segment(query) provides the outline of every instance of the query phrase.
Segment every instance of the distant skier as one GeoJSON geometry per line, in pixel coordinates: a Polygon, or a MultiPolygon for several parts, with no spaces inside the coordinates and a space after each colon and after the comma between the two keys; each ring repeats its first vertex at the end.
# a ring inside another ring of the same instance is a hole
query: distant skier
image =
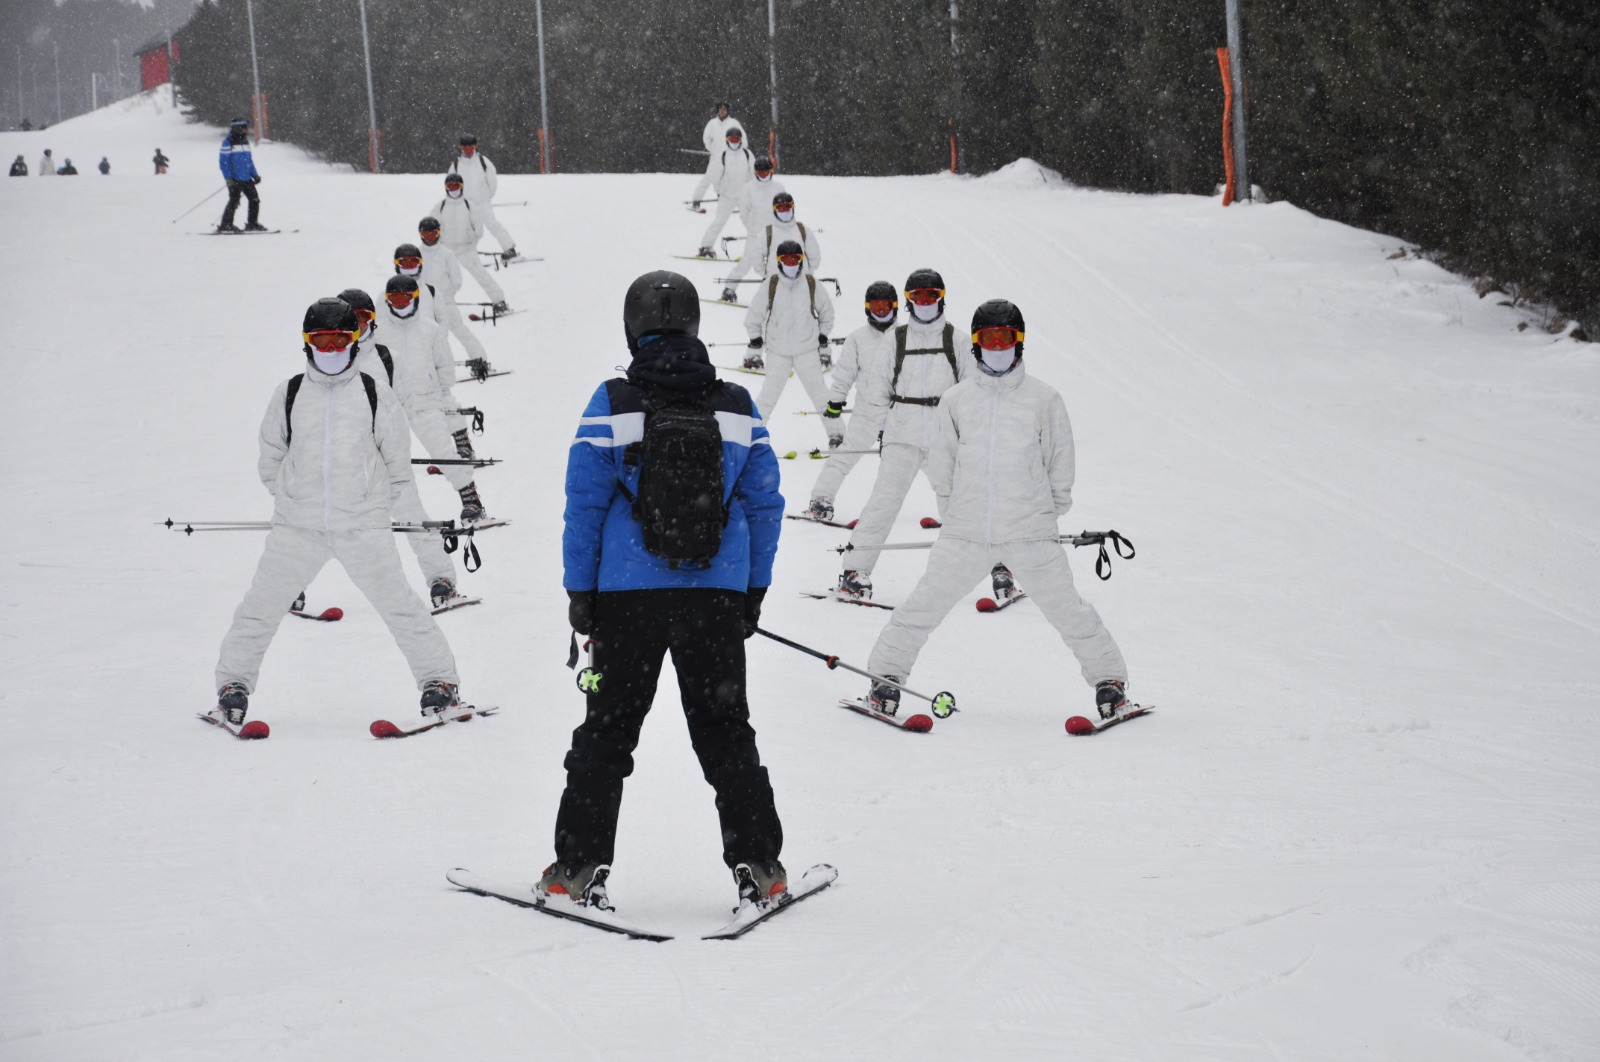
{"type": "Polygon", "coordinates": [[[57,174],[57,170],[55,161],[52,155],[52,149],[45,149],[38,165],[38,175],[43,176],[52,176],[57,174]]]}
{"type": "Polygon", "coordinates": [[[471,200],[466,197],[464,179],[459,173],[451,172],[444,177],[445,195],[431,213],[440,222],[441,243],[455,255],[461,267],[472,274],[489,299],[496,314],[509,312],[504,291],[481,262],[477,249],[484,227],[481,215],[471,200]]]}
{"type": "Polygon", "coordinates": [[[502,250],[502,259],[509,261],[519,256],[514,240],[497,218],[493,202],[498,186],[498,176],[494,164],[478,150],[477,136],[465,133],[459,140],[460,154],[451,164],[448,172],[460,174],[464,180],[464,196],[471,204],[484,228],[494,235],[502,250]]]}
{"type": "Polygon", "coordinates": [[[159,147],[156,147],[152,160],[155,175],[163,175],[167,173],[170,160],[162,151],[159,147]]]}
{"type": "Polygon", "coordinates": [[[109,175],[111,167],[107,157],[103,156],[97,167],[99,171],[102,175],[109,175]]]}
{"type": "Polygon", "coordinates": [[[462,273],[459,261],[448,249],[440,245],[441,232],[439,219],[429,216],[420,220],[418,229],[422,259],[422,274],[427,278],[425,282],[435,290],[434,317],[460,342],[469,360],[487,361],[487,351],[479,338],[468,326],[456,304],[462,282],[462,273]]]}
{"type": "Polygon", "coordinates": [[[841,436],[836,425],[854,385],[860,390],[881,361],[893,353],[893,329],[898,313],[898,296],[892,283],[880,280],[869,285],[865,294],[866,323],[847,337],[833,366],[829,400],[822,414],[830,439],[830,446],[837,446],[839,451],[831,456],[813,486],[806,514],[814,519],[832,520],[834,512],[833,500],[844,480],[866,451],[874,446],[883,429],[882,417],[861,413],[859,405],[841,436]]]}
{"type": "MultiPolygon", "coordinates": [[[[834,309],[826,287],[805,271],[803,250],[796,241],[786,241],[777,248],[778,273],[756,287],[745,316],[745,328],[749,338],[745,367],[765,369],[766,378],[756,402],[765,420],[770,420],[792,369],[810,398],[815,413],[823,413],[829,397],[819,353],[827,348],[834,323],[834,309]]],[[[823,422],[827,444],[835,444],[827,423],[823,422]]]]}
{"type": "MultiPolygon", "coordinates": [[[[1095,609],[1078,595],[1057,522],[1071,508],[1075,466],[1072,430],[1064,402],[1055,388],[1026,375],[1023,366],[1025,327],[1021,310],[1007,300],[992,300],[977,308],[971,326],[971,361],[977,370],[943,393],[938,408],[930,410],[934,431],[927,457],[927,473],[936,496],[943,527],[921,579],[881,633],[869,659],[868,670],[901,683],[907,678],[921,649],[948,611],[1004,557],[1027,582],[1030,596],[1076,658],[1084,679],[1094,688],[1097,711],[1102,720],[1113,719],[1126,705],[1127,669],[1122,654],[1095,609]]],[[[897,711],[900,689],[875,682],[868,695],[871,706],[892,716],[897,711]]]]}
{"type": "Polygon", "coordinates": [[[60,175],[79,175],[79,171],[75,167],[70,158],[66,158],[62,166],[56,171],[60,175]]]}
{"type": "Polygon", "coordinates": [[[567,465],[563,579],[573,631],[593,639],[586,717],[573,734],[555,832],[555,859],[535,887],[542,896],[605,909],[624,780],[632,773],[641,728],[653,701],[664,657],[670,651],[693,747],[716,798],[724,863],[732,870],[741,902],[765,906],[787,890],[787,874],[779,859],[783,838],[768,772],[761,764],[747,703],[744,640],[755,634],[783,522],[778,468],[759,411],[744,388],[720,381],[697,334],[701,309],[695,287],[678,273],[656,272],[637,277],[624,297],[623,324],[631,359],[626,377],[607,381],[594,392],[578,424],[567,465]],[[648,527],[635,513],[649,510],[648,527]]]}
{"type": "Polygon", "coordinates": [[[29,171],[23,155],[19,154],[11,165],[9,173],[10,177],[24,177],[29,175],[29,171]]]}
{"type": "MultiPolygon", "coordinates": [[[[457,413],[459,405],[453,392],[455,380],[455,360],[448,341],[450,312],[456,311],[453,296],[434,286],[431,275],[425,276],[427,259],[421,247],[408,243],[397,246],[394,256],[394,273],[417,280],[418,315],[437,326],[432,335],[433,351],[437,384],[437,404],[454,439],[459,457],[471,459],[474,455],[466,417],[457,413]]],[[[476,355],[466,360],[469,370],[487,369],[486,352],[478,342],[476,355]]],[[[454,256],[447,251],[434,255],[435,260],[455,262],[454,256]]]]}
{"type": "Polygon", "coordinates": [[[766,222],[753,224],[750,235],[746,241],[742,265],[749,263],[757,276],[771,276],[779,270],[771,250],[786,240],[792,240],[801,244],[806,254],[806,272],[814,274],[821,266],[820,242],[814,228],[809,228],[796,217],[794,196],[780,189],[764,207],[766,222]]]}
{"type": "Polygon", "coordinates": [[[724,143],[727,131],[730,127],[739,126],[739,122],[731,117],[728,103],[720,100],[716,105],[716,113],[705,125],[702,135],[702,143],[709,158],[703,176],[697,184],[691,197],[692,208],[699,210],[706,190],[711,184],[713,179],[713,164],[724,143]]]}
{"type": "Polygon", "coordinates": [[[248,141],[249,122],[243,118],[237,118],[232,121],[219,153],[219,166],[227,184],[229,197],[217,231],[230,232],[240,231],[233,221],[242,195],[249,201],[245,231],[267,231],[259,222],[259,198],[255,186],[260,183],[261,178],[256,168],[248,141]]]}
{"type": "Polygon", "coordinates": [[[237,609],[221,647],[216,672],[218,695],[216,714],[235,725],[243,724],[264,656],[291,602],[329,560],[335,558],[383,619],[408,662],[420,691],[423,716],[441,713],[458,703],[459,682],[452,650],[427,609],[407,585],[390,526],[392,499],[412,481],[409,434],[394,393],[354,366],[361,326],[354,308],[338,298],[327,298],[310,305],[303,319],[305,372],[277,386],[260,427],[259,476],[274,500],[273,520],[251,587],[237,609]]]}
{"type": "Polygon", "coordinates": [[[713,154],[709,172],[718,194],[717,210],[702,239],[698,254],[703,257],[715,257],[714,245],[718,235],[737,208],[741,192],[753,173],[754,157],[743,144],[743,132],[737,125],[729,126],[725,135],[723,148],[713,154]]]}
{"type": "Polygon", "coordinates": [[[744,250],[725,280],[725,286],[721,294],[722,302],[737,302],[737,292],[734,285],[752,269],[751,238],[760,232],[770,214],[773,197],[785,191],[784,185],[774,177],[775,167],[770,157],[763,155],[755,158],[751,179],[742,189],[737,207],[742,223],[746,229],[744,250]]]}

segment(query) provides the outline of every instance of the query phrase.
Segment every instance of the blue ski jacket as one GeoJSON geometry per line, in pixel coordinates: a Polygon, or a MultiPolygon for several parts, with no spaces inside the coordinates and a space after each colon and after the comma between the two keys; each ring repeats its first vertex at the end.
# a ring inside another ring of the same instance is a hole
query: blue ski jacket
{"type": "Polygon", "coordinates": [[[224,136],[219,155],[219,166],[225,179],[236,181],[250,181],[258,175],[248,141],[235,145],[229,136],[224,136]]]}
{"type": "Polygon", "coordinates": [[[629,367],[627,377],[605,381],[590,398],[569,451],[563,537],[564,587],[574,592],[701,587],[740,591],[769,586],[782,522],[784,501],[779,491],[779,467],[759,412],[747,389],[717,379],[704,346],[693,336],[670,335],[643,342],[629,367]],[[719,552],[707,568],[673,570],[667,561],[645,550],[642,529],[621,486],[636,494],[640,471],[625,462],[625,449],[644,437],[644,384],[683,391],[706,389],[722,435],[724,498],[729,513],[719,552]]]}

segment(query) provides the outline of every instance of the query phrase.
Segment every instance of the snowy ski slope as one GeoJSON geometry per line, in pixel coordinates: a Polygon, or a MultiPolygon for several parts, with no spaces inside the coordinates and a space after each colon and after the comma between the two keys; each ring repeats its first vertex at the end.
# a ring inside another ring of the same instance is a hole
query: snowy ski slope
{"type": "MultiPolygon", "coordinates": [[[[626,941],[453,890],[442,877],[454,865],[531,882],[548,860],[566,742],[583,709],[569,670],[559,545],[565,451],[587,395],[625,359],[618,310],[626,282],[647,269],[676,267],[714,295],[719,268],[668,257],[692,252],[705,219],[680,209],[694,175],[505,176],[501,216],[536,262],[500,274],[520,314],[482,332],[501,378],[457,390],[488,413],[482,495],[516,526],[482,536],[483,568],[463,585],[486,604],[442,617],[470,697],[503,713],[400,743],[371,740],[367,723],[415,711],[416,693],[388,634],[336,567],[317,578],[309,604],[345,608],[340,624],[284,624],[252,702],[273,738],[242,744],[192,718],[212,702],[214,653],[261,549],[258,534],[172,535],[158,520],[265,519],[271,507],[255,476],[256,429],[275,382],[301,368],[298,325],[307,302],[355,283],[375,290],[441,191],[436,177],[355,175],[276,144],[261,148],[263,219],[282,236],[202,239],[223,200],[171,221],[216,187],[217,130],[191,126],[147,98],[31,134],[0,133],[0,156],[72,156],[83,177],[0,183],[6,571],[0,596],[0,1059],[692,1059],[1575,1060],[1600,1058],[1600,352],[1517,324],[1525,317],[1428,263],[1389,257],[1401,244],[1278,204],[1223,210],[1212,199],[1115,195],[1063,187],[1025,161],[989,178],[786,179],[844,289],[839,318],[854,328],[864,285],[928,264],[943,270],[958,327],[984,298],[1011,297],[1029,320],[1028,369],[1062,389],[1076,429],[1080,477],[1064,530],[1118,528],[1140,551],[1100,584],[1081,550],[1074,569],[1129,658],[1134,696],[1158,712],[1089,742],[1062,732],[1092,696],[1031,602],[987,617],[962,604],[932,640],[910,684],[956,691],[965,710],[920,738],[833,708],[863,684],[761,638],[749,644],[752,709],[785,823],[791,872],[825,860],[841,868],[831,891],[736,943],[700,942],[732,905],[709,788],[700,779],[669,677],[646,729],[624,806],[612,897],[628,920],[680,938],[667,944],[626,941]],[[161,180],[143,162],[159,144],[175,162],[161,180]]],[[[838,532],[788,522],[764,622],[774,630],[862,665],[885,615],[799,597],[834,580],[838,532]]],[[[792,383],[772,424],[779,449],[808,450],[822,439],[792,383]]],[[[902,601],[927,555],[904,551],[878,566],[878,597],[902,601]]],[[[707,305],[703,338],[741,341],[740,312],[707,305]]],[[[784,463],[791,512],[803,505],[819,463],[784,463]]],[[[932,495],[919,483],[894,537],[916,541],[932,495]]],[[[847,481],[838,510],[853,516],[870,490],[871,458],[847,481]]],[[[434,477],[423,500],[452,515],[456,496],[434,477]]]]}

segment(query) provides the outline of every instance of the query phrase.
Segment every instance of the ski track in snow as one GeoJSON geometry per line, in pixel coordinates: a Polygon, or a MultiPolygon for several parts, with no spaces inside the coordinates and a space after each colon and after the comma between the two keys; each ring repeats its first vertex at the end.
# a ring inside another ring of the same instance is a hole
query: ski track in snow
{"type": "MultiPolygon", "coordinates": [[[[7,350],[8,499],[31,523],[8,522],[0,665],[11,733],[0,755],[0,1059],[525,1058],[530,1050],[585,1059],[1077,1057],[1152,1062],[1600,1058],[1600,715],[1599,357],[1594,348],[1515,327],[1524,317],[1424,261],[1386,259],[1400,241],[1322,221],[1282,203],[1221,211],[1213,200],[1094,193],[1063,186],[1023,161],[988,179],[785,177],[841,285],[836,336],[856,328],[866,282],[939,267],[959,336],[980,300],[1012,297],[1029,319],[1026,368],[1062,390],[1076,431],[1079,479],[1063,530],[1116,527],[1139,546],[1107,584],[1092,578],[1093,550],[1071,551],[1081,588],[1121,642],[1150,717],[1085,743],[1061,731],[1091,696],[1034,604],[978,616],[972,590],[929,641],[910,683],[958,693],[964,710],[919,739],[832,707],[864,683],[776,645],[749,643],[751,711],[783,814],[790,870],[826,860],[841,870],[828,894],[732,943],[696,939],[726,920],[733,893],[671,675],[665,673],[624,800],[612,894],[622,917],[679,939],[637,943],[459,892],[442,880],[451,865],[531,883],[547,861],[568,736],[583,712],[569,669],[560,563],[563,458],[583,402],[625,356],[614,309],[633,275],[666,266],[708,287],[721,268],[672,259],[705,223],[672,209],[693,175],[503,176],[501,220],[543,261],[496,273],[522,314],[476,330],[505,376],[456,393],[489,415],[478,449],[507,461],[478,480],[490,508],[517,521],[482,537],[481,607],[442,617],[471,697],[503,712],[398,743],[371,740],[367,723],[415,711],[416,693],[386,631],[335,565],[316,578],[309,603],[346,609],[344,621],[280,628],[252,706],[273,737],[239,743],[191,719],[211,699],[214,651],[260,552],[259,534],[172,534],[160,519],[262,518],[269,503],[255,478],[256,426],[274,384],[300,367],[298,317],[312,298],[389,275],[389,254],[439,196],[436,175],[354,175],[273,143],[261,147],[263,219],[296,235],[197,241],[222,199],[171,221],[214,189],[217,130],[183,124],[157,97],[118,104],[39,134],[0,133],[0,152],[113,159],[112,177],[5,185],[7,350]],[[158,143],[175,162],[159,181],[137,164],[158,143]]],[[[833,584],[846,531],[786,522],[764,625],[862,666],[887,615],[789,594],[833,584]]],[[[777,449],[810,449],[819,434],[794,381],[769,421],[777,449]]],[[[874,577],[884,600],[904,600],[927,555],[886,552],[874,577]]],[[[922,540],[933,495],[917,481],[892,540],[922,540]]],[[[843,518],[860,514],[876,468],[867,456],[835,499],[843,518]]],[[[707,310],[703,338],[738,341],[743,317],[707,310]]],[[[791,512],[821,467],[785,462],[791,512]]],[[[420,487],[437,516],[459,507],[437,479],[420,487]]]]}

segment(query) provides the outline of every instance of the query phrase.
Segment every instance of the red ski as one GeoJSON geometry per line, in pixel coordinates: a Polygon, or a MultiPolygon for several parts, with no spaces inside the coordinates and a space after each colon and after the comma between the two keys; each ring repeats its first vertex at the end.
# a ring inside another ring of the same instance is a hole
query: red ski
{"type": "Polygon", "coordinates": [[[923,733],[931,731],[933,724],[933,719],[929,715],[918,713],[903,718],[896,715],[889,715],[871,708],[864,699],[840,699],[839,705],[896,728],[908,731],[923,733]]]}
{"type": "Polygon", "coordinates": [[[833,592],[824,593],[803,591],[800,595],[815,599],[833,600],[841,603],[892,610],[895,606],[875,601],[871,599],[851,597],[833,592]]]}
{"type": "Polygon", "coordinates": [[[1065,726],[1067,732],[1074,736],[1087,736],[1100,733],[1123,722],[1148,714],[1156,706],[1129,705],[1127,709],[1108,720],[1093,720],[1084,716],[1074,716],[1067,719],[1065,726]]]}
{"type": "Polygon", "coordinates": [[[859,520],[852,520],[847,523],[823,519],[807,514],[785,514],[785,519],[816,523],[827,526],[844,529],[854,529],[859,520]]]}
{"type": "Polygon", "coordinates": [[[327,622],[337,621],[343,618],[344,613],[337,607],[330,607],[319,613],[312,613],[308,611],[291,609],[288,614],[306,619],[327,622]]]}
{"type": "Polygon", "coordinates": [[[469,721],[475,716],[487,716],[498,712],[498,706],[492,706],[480,709],[470,705],[459,705],[439,716],[423,717],[414,725],[403,727],[387,720],[379,719],[370,724],[369,731],[374,738],[401,738],[416,735],[458,721],[469,721]]]}
{"type": "Polygon", "coordinates": [[[1019,592],[1002,601],[987,597],[981,598],[976,602],[976,610],[981,613],[990,613],[1000,611],[1024,599],[1029,595],[1019,592]]]}
{"type": "Polygon", "coordinates": [[[265,722],[258,720],[250,720],[241,725],[236,725],[228,722],[217,709],[204,713],[197,713],[197,718],[203,721],[226,731],[237,738],[247,740],[266,739],[270,734],[270,728],[265,722]]]}
{"type": "Polygon", "coordinates": [[[938,529],[942,527],[942,523],[937,519],[933,517],[923,517],[920,521],[920,527],[924,529],[938,529]]]}

